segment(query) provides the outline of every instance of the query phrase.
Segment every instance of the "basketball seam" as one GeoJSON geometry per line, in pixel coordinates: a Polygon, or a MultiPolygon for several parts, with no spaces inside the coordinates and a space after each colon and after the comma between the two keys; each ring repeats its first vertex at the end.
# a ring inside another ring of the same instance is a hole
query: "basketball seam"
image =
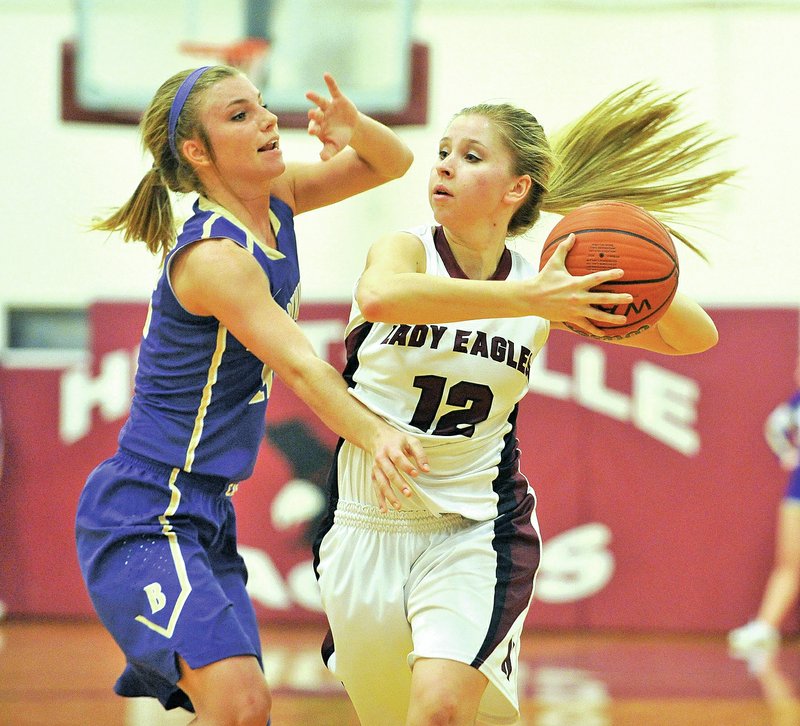
{"type": "Polygon", "coordinates": [[[668,280],[673,276],[677,278],[679,276],[677,267],[672,269],[666,276],[658,278],[639,279],[633,280],[627,280],[623,277],[618,280],[613,280],[601,283],[594,288],[593,289],[604,287],[619,285],[623,286],[644,284],[648,284],[664,282],[668,280]]]}
{"type": "Polygon", "coordinates": [[[601,228],[586,228],[572,231],[559,237],[554,240],[544,248],[543,252],[553,246],[559,244],[571,234],[595,233],[611,232],[636,238],[644,241],[664,252],[664,253],[673,263],[673,265],[677,265],[677,258],[666,248],[658,242],[643,235],[636,233],[611,227],[601,228]]]}

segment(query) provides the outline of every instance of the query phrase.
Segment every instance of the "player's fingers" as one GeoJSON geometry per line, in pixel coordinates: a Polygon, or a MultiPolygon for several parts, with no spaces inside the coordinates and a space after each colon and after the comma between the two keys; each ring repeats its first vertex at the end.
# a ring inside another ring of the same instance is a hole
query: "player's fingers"
{"type": "Polygon", "coordinates": [[[425,472],[429,472],[430,468],[428,458],[423,446],[418,439],[411,437],[408,442],[406,448],[407,453],[416,465],[419,470],[425,472]]]}
{"type": "Polygon", "coordinates": [[[334,78],[331,74],[327,72],[323,74],[323,78],[333,99],[342,96],[342,94],[339,88],[337,83],[334,78]]]}
{"type": "Polygon", "coordinates": [[[592,337],[603,337],[603,331],[595,326],[587,317],[586,319],[582,320],[579,325],[572,325],[576,328],[578,333],[592,337]]]}
{"type": "Polygon", "coordinates": [[[324,97],[312,91],[306,92],[306,98],[321,109],[323,111],[326,109],[330,102],[324,97]]]}
{"type": "Polygon", "coordinates": [[[597,306],[601,306],[605,312],[616,313],[616,308],[623,309],[627,309],[627,307],[633,300],[633,296],[628,293],[620,293],[593,289],[587,292],[587,302],[592,305],[597,306]]]}
{"type": "Polygon", "coordinates": [[[624,274],[624,270],[617,268],[612,268],[612,269],[595,272],[582,276],[582,280],[588,290],[604,283],[614,281],[622,278],[624,274]]]}
{"type": "MultiPolygon", "coordinates": [[[[413,477],[418,475],[418,471],[415,463],[405,453],[389,454],[382,468],[382,472],[388,480],[392,495],[397,491],[401,492],[405,497],[410,497],[412,493],[407,480],[403,473],[406,472],[408,476],[413,477]]],[[[399,501],[395,500],[397,504],[396,508],[399,508],[399,501]]]]}
{"type": "Polygon", "coordinates": [[[554,261],[561,266],[565,266],[565,261],[568,253],[574,244],[575,240],[575,233],[570,233],[566,238],[557,245],[556,249],[550,259],[554,261]]]}
{"type": "Polygon", "coordinates": [[[608,324],[615,325],[624,325],[627,319],[625,315],[616,313],[612,310],[610,311],[594,306],[592,306],[591,312],[587,315],[587,319],[589,319],[608,324]]]}
{"type": "Polygon", "coordinates": [[[395,509],[400,509],[400,503],[396,495],[392,489],[388,479],[376,461],[372,471],[372,479],[378,499],[379,507],[382,512],[386,512],[389,506],[395,509]]]}
{"type": "Polygon", "coordinates": [[[330,159],[337,154],[339,150],[336,145],[331,142],[327,142],[323,144],[323,148],[320,153],[320,160],[326,161],[330,159]]]}
{"type": "Polygon", "coordinates": [[[403,472],[412,477],[416,477],[419,473],[417,463],[413,455],[408,449],[405,444],[398,452],[389,454],[389,458],[396,470],[391,477],[396,484],[401,484],[399,472],[403,472]]]}

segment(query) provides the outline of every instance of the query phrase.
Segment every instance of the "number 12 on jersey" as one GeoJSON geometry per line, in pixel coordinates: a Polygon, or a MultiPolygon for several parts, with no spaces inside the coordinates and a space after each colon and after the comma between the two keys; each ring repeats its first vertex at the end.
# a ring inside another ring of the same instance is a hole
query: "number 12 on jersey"
{"type": "Polygon", "coordinates": [[[447,388],[447,378],[435,375],[419,375],[414,378],[414,387],[420,389],[420,396],[411,421],[410,425],[426,433],[443,436],[461,435],[471,437],[474,433],[476,425],[486,420],[490,414],[493,398],[492,390],[487,385],[466,381],[460,381],[447,388]],[[432,431],[431,430],[443,399],[447,405],[461,409],[448,412],[441,416],[432,431]]]}

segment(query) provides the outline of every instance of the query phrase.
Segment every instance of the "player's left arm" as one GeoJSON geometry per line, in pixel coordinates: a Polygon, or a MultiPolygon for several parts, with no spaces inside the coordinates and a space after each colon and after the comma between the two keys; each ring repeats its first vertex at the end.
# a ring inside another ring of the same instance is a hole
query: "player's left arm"
{"type": "Polygon", "coordinates": [[[619,341],[622,343],[668,355],[686,355],[704,352],[717,344],[719,336],[715,323],[705,310],[695,301],[678,291],[665,314],[652,329],[645,331],[639,336],[634,336],[628,341],[619,341]]]}
{"type": "Polygon", "coordinates": [[[704,352],[718,343],[718,331],[712,319],[700,305],[689,297],[677,292],[669,308],[662,318],[651,328],[631,337],[617,339],[609,338],[601,339],[606,342],[633,347],[668,355],[686,355],[704,352]]]}
{"type": "Polygon", "coordinates": [[[310,91],[306,96],[315,106],[308,111],[308,134],[317,137],[322,144],[319,163],[288,163],[282,178],[293,199],[293,208],[297,214],[332,204],[402,176],[414,160],[410,149],[391,129],[359,111],[349,98],[343,94],[331,74],[325,74],[324,78],[330,94],[328,98],[310,91]]]}

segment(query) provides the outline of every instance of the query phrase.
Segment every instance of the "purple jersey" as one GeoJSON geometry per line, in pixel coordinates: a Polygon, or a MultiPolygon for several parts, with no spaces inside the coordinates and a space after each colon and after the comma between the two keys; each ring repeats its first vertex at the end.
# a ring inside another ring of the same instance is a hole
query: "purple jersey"
{"type": "Polygon", "coordinates": [[[201,197],[193,205],[193,215],[182,225],[176,244],[167,257],[152,297],[141,343],[130,416],[118,437],[121,449],[190,473],[217,476],[236,481],[247,478],[252,472],[265,429],[265,414],[273,372],[251,353],[215,317],[192,315],[179,304],[170,283],[170,266],[176,255],[199,239],[228,238],[251,252],[267,275],[273,299],[296,320],[299,300],[300,283],[292,209],[274,196],[270,202],[270,218],[277,242],[277,250],[263,245],[226,210],[201,197]]]}

